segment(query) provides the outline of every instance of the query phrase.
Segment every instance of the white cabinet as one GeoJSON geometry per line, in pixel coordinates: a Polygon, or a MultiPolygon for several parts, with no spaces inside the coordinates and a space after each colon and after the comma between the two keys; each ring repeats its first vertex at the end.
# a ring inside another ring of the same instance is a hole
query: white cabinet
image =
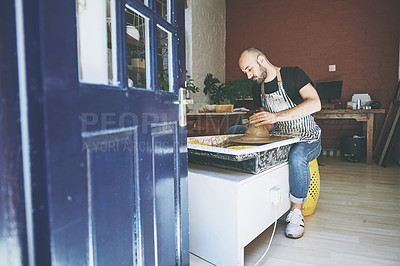
{"type": "Polygon", "coordinates": [[[287,163],[283,163],[257,175],[237,172],[193,164],[189,164],[189,174],[188,178],[189,188],[189,216],[190,238],[190,252],[216,265],[244,265],[244,247],[273,223],[276,218],[276,209],[278,219],[290,208],[289,193],[289,167],[287,163]],[[271,201],[271,189],[274,189],[275,195],[280,195],[281,201],[275,205],[271,201]]]}

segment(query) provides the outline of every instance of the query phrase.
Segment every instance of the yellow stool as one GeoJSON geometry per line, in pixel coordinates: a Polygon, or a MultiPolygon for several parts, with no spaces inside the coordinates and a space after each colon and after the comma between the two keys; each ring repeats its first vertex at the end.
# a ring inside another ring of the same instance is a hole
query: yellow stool
{"type": "Polygon", "coordinates": [[[320,178],[317,160],[317,158],[309,163],[310,173],[311,181],[310,179],[310,184],[307,196],[307,200],[303,205],[303,211],[302,209],[303,216],[308,216],[313,214],[315,210],[319,196],[320,188],[320,178]]]}

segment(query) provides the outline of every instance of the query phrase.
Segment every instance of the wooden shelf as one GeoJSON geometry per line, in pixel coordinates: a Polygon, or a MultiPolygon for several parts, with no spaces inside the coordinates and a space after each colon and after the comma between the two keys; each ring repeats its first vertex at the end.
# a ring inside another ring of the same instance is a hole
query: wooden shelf
{"type": "Polygon", "coordinates": [[[187,133],[188,137],[201,136],[218,135],[222,135],[226,134],[230,126],[242,124],[242,119],[245,118],[246,112],[234,112],[230,113],[187,113],[187,133]]]}

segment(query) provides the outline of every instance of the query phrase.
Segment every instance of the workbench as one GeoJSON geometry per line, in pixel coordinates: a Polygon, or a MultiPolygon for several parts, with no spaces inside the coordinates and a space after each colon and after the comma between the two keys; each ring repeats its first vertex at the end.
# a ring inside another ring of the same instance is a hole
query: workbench
{"type": "Polygon", "coordinates": [[[245,118],[246,112],[232,112],[228,113],[187,113],[187,137],[198,136],[222,135],[226,134],[230,126],[242,124],[242,119],[245,118]]]}
{"type": "Polygon", "coordinates": [[[373,141],[374,131],[374,119],[376,114],[384,114],[386,110],[382,109],[368,109],[370,110],[362,109],[358,110],[346,109],[323,109],[313,115],[314,119],[318,120],[331,119],[353,119],[359,122],[366,122],[366,129],[367,137],[366,135],[367,149],[366,147],[367,154],[366,156],[367,160],[367,164],[372,164],[373,141]]]}

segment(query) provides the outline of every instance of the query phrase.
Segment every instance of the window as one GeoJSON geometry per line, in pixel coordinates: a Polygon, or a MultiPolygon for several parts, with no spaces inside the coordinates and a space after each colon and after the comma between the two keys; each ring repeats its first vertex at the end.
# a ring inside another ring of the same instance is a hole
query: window
{"type": "Polygon", "coordinates": [[[164,91],[173,91],[173,86],[171,76],[172,78],[171,51],[171,33],[165,30],[158,25],[157,28],[157,60],[158,80],[158,84],[159,90],[164,91]]]}
{"type": "Polygon", "coordinates": [[[170,22],[170,0],[157,0],[156,4],[156,8],[157,14],[163,18],[167,21],[170,22]]]}
{"type": "Polygon", "coordinates": [[[128,87],[134,87],[145,88],[149,89],[150,81],[149,82],[148,63],[149,52],[148,35],[148,19],[127,5],[125,9],[126,25],[126,29],[127,71],[128,87]]]}
{"type": "Polygon", "coordinates": [[[94,84],[119,86],[121,83],[129,88],[152,89],[167,92],[174,92],[172,45],[174,28],[170,23],[172,16],[170,0],[156,0],[154,10],[147,8],[148,0],[140,0],[144,5],[137,3],[126,4],[120,15],[115,12],[120,0],[107,0],[103,1],[91,0],[76,0],[77,10],[78,57],[79,71],[79,78],[81,82],[94,84]],[[125,20],[121,25],[119,17],[124,15],[125,20]],[[126,28],[121,31],[116,27],[120,25],[126,28]],[[156,40],[150,40],[150,33],[155,36],[156,40]],[[120,47],[125,47],[123,52],[116,49],[120,47]],[[120,32],[127,34],[121,37],[120,32]],[[152,74],[157,70],[157,75],[152,74]],[[154,77],[158,80],[150,80],[154,77]],[[155,66],[151,65],[154,61],[155,66]]]}
{"type": "Polygon", "coordinates": [[[115,0],[110,0],[104,1],[102,5],[96,0],[77,0],[77,22],[79,75],[80,81],[88,83],[117,85],[117,71],[116,48],[115,23],[115,0]]]}

